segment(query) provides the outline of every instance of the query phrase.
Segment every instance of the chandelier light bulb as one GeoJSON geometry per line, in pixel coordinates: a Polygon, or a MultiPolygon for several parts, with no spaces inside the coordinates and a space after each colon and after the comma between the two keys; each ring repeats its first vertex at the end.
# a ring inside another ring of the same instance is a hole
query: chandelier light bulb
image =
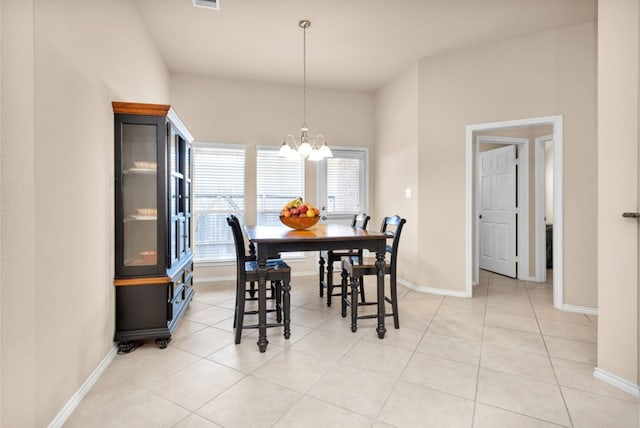
{"type": "Polygon", "coordinates": [[[311,161],[319,161],[323,159],[323,157],[318,148],[316,147],[314,147],[311,151],[308,158],[311,161]]]}
{"type": "Polygon", "coordinates": [[[318,151],[322,157],[323,158],[328,158],[333,156],[332,153],[332,152],[328,145],[327,145],[325,141],[318,151]]]}

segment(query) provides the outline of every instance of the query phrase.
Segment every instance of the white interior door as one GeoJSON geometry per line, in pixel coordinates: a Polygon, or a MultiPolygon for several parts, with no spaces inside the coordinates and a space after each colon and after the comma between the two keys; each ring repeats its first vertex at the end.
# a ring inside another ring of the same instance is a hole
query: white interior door
{"type": "Polygon", "coordinates": [[[516,151],[515,144],[497,149],[481,152],[478,158],[479,178],[480,182],[478,200],[479,222],[479,267],[484,269],[514,278],[517,276],[516,257],[516,151]]]}
{"type": "Polygon", "coordinates": [[[321,222],[350,225],[355,214],[366,212],[367,208],[367,149],[352,148],[332,148],[333,157],[321,160],[318,166],[318,205],[321,210],[321,222]]]}

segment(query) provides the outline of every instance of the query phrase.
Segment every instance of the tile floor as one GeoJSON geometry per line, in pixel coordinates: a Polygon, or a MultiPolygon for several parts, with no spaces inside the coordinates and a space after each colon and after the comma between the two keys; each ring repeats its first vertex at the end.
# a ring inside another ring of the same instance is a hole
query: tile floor
{"type": "Polygon", "coordinates": [[[279,328],[268,330],[270,343],[266,354],[258,353],[255,330],[248,330],[241,345],[233,345],[232,322],[234,298],[233,283],[198,284],[195,298],[168,348],[162,351],[150,342],[128,355],[118,355],[66,423],[66,427],[421,427],[640,427],[640,401],[592,377],[596,356],[596,317],[553,310],[551,284],[525,283],[482,271],[481,284],[475,287],[473,300],[417,293],[400,287],[400,330],[390,327],[384,341],[375,336],[375,320],[360,320],[358,333],[351,333],[348,321],[340,317],[338,305],[328,308],[317,294],[317,277],[294,277],[292,294],[292,337],[284,341],[279,328]]]}

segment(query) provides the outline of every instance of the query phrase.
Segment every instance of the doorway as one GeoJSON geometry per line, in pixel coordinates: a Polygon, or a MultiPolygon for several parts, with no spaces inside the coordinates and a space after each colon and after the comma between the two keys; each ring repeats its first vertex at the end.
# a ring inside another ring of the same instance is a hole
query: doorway
{"type": "Polygon", "coordinates": [[[547,278],[547,270],[553,268],[553,237],[552,233],[554,221],[553,214],[553,170],[554,144],[552,134],[535,138],[535,218],[536,230],[545,231],[545,233],[536,233],[535,249],[536,255],[535,280],[539,282],[546,282],[547,278]]]}
{"type": "MultiPolygon", "coordinates": [[[[563,228],[562,201],[562,115],[552,116],[470,125],[466,127],[466,264],[466,295],[472,297],[473,285],[479,282],[479,265],[476,257],[477,253],[475,246],[477,242],[475,222],[476,217],[475,202],[474,170],[475,134],[490,132],[500,135],[510,129],[520,129],[526,127],[548,125],[551,129],[550,135],[553,141],[554,156],[553,161],[553,217],[554,221],[553,234],[553,303],[556,308],[563,308],[563,284],[562,280],[563,250],[562,232],[563,228]]],[[[526,280],[536,280],[537,275],[527,275],[526,280]]],[[[532,251],[536,256],[538,251],[532,251]]]]}
{"type": "Polygon", "coordinates": [[[475,265],[478,269],[483,269],[518,279],[528,280],[529,269],[521,266],[520,260],[529,260],[529,150],[528,139],[522,138],[485,135],[476,135],[475,140],[476,177],[475,196],[476,205],[475,224],[475,265]],[[500,156],[501,152],[509,156],[500,156]]]}

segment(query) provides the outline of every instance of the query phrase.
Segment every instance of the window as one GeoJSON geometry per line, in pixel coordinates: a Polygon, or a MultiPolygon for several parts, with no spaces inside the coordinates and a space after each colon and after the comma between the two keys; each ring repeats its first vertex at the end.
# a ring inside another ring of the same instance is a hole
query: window
{"type": "Polygon", "coordinates": [[[202,144],[194,144],[194,205],[195,227],[195,262],[209,262],[235,259],[235,246],[231,230],[226,221],[226,217],[230,214],[234,214],[240,219],[244,219],[245,205],[244,169],[245,161],[245,150],[242,145],[202,144]]]}
{"type": "Polygon", "coordinates": [[[304,199],[305,175],[304,160],[291,160],[277,156],[279,147],[271,146],[258,146],[257,151],[256,173],[257,185],[257,224],[264,225],[280,225],[279,216],[280,212],[285,204],[292,199],[299,196],[304,199]]]}
{"type": "Polygon", "coordinates": [[[349,223],[355,214],[365,211],[367,208],[366,191],[367,175],[366,171],[367,153],[366,149],[348,149],[332,148],[333,157],[325,159],[319,163],[318,172],[318,186],[319,204],[324,208],[323,215],[331,222],[344,222],[349,223]]]}

